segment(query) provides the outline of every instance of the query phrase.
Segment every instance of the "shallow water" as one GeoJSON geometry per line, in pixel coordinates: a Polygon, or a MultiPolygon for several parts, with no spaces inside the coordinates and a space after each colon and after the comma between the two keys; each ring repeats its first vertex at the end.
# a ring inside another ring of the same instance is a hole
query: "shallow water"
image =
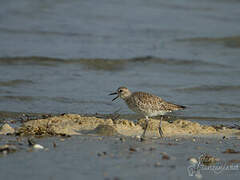
{"type": "Polygon", "coordinates": [[[84,2],[80,1],[32,1],[28,0],[10,1],[1,1],[0,14],[0,111],[54,113],[72,112],[77,113],[111,113],[119,109],[119,113],[127,114],[131,113],[121,100],[111,103],[111,97],[106,96],[120,86],[126,86],[133,91],[145,91],[156,94],[169,101],[188,106],[187,110],[176,114],[187,117],[218,118],[240,118],[239,106],[240,72],[240,53],[239,44],[240,20],[239,1],[213,0],[209,1],[185,0],[168,2],[155,0],[147,1],[99,1],[93,0],[84,2]]]}
{"type": "MultiPolygon", "coordinates": [[[[223,172],[216,173],[212,170],[201,170],[202,179],[213,179],[215,180],[236,179],[240,176],[239,163],[229,163],[234,160],[239,160],[236,154],[224,154],[222,152],[229,148],[233,149],[237,149],[236,147],[239,142],[237,139],[225,140],[206,138],[194,138],[196,140],[181,138],[177,141],[173,138],[166,138],[162,140],[153,140],[142,143],[130,138],[126,138],[124,142],[115,137],[108,137],[104,138],[84,136],[77,136],[63,139],[57,138],[39,139],[35,141],[44,146],[44,150],[35,151],[31,152],[26,139],[21,140],[21,151],[1,158],[0,164],[2,172],[0,178],[9,180],[18,178],[19,179],[58,179],[60,180],[71,179],[154,179],[164,177],[166,179],[199,179],[189,176],[187,169],[192,166],[188,160],[193,157],[197,159],[206,152],[210,155],[216,158],[220,158],[221,162],[225,163],[224,165],[217,163],[215,167],[221,168],[223,172]],[[167,154],[171,159],[162,160],[162,153],[167,154]],[[230,165],[238,167],[236,169],[227,169],[230,165]],[[55,142],[56,148],[52,147],[55,142]]],[[[10,139],[12,143],[17,140],[10,139]]],[[[203,167],[208,168],[208,166],[203,167]]]]}

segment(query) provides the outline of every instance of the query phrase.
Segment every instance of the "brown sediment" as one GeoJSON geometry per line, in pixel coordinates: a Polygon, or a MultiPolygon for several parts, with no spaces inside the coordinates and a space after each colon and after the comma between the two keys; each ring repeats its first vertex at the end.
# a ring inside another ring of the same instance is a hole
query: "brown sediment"
{"type": "MultiPolygon", "coordinates": [[[[22,125],[17,131],[17,134],[22,135],[37,135],[41,136],[48,135],[70,135],[93,134],[108,136],[122,135],[129,136],[137,136],[142,134],[145,126],[145,119],[141,119],[136,122],[131,121],[124,119],[113,120],[109,118],[110,119],[99,118],[92,116],[83,116],[76,114],[65,114],[61,116],[55,116],[44,119],[31,120],[24,123],[22,125]]],[[[231,135],[235,134],[239,134],[240,130],[234,129],[222,128],[224,129],[218,129],[212,126],[201,125],[198,123],[180,119],[170,123],[164,120],[162,123],[162,129],[165,137],[169,137],[174,136],[211,135],[225,135],[227,134],[231,135]]],[[[159,136],[158,132],[159,120],[155,119],[150,119],[148,128],[146,134],[148,136],[159,136]]]]}
{"type": "Polygon", "coordinates": [[[17,150],[16,146],[12,145],[4,144],[6,145],[1,145],[0,148],[0,154],[6,154],[16,152],[17,150]]]}
{"type": "Polygon", "coordinates": [[[240,151],[237,151],[233,149],[227,149],[223,152],[221,153],[232,154],[239,154],[240,152],[240,151]]]}
{"type": "Polygon", "coordinates": [[[10,134],[14,134],[15,132],[14,128],[13,128],[8,124],[7,123],[3,124],[0,128],[0,134],[6,135],[10,134]]]}

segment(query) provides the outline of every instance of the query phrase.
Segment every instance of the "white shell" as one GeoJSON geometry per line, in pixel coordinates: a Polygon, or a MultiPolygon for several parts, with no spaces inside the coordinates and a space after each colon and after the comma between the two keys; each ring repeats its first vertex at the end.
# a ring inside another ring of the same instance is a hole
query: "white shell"
{"type": "Polygon", "coordinates": [[[33,147],[35,149],[44,149],[44,147],[42,145],[38,144],[34,144],[33,147]]]}

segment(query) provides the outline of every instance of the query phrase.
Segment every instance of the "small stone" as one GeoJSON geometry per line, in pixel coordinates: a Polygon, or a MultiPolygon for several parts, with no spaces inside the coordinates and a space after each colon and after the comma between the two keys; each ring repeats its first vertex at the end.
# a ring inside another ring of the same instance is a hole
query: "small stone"
{"type": "Polygon", "coordinates": [[[169,160],[170,158],[170,156],[165,153],[161,153],[162,155],[162,160],[169,160]]]}
{"type": "Polygon", "coordinates": [[[131,152],[137,152],[137,149],[132,147],[130,147],[129,150],[131,152]]]}
{"type": "Polygon", "coordinates": [[[154,167],[161,167],[162,166],[160,162],[156,162],[154,165],[154,167]]]}
{"type": "Polygon", "coordinates": [[[44,149],[44,147],[42,145],[38,144],[34,144],[33,147],[35,149],[44,149]]]}
{"type": "Polygon", "coordinates": [[[189,163],[194,165],[198,163],[198,160],[195,158],[189,158],[189,163]]]}
{"type": "Polygon", "coordinates": [[[0,128],[0,134],[6,135],[10,134],[14,134],[15,132],[14,128],[13,128],[8,124],[7,123],[3,124],[0,128]]]}

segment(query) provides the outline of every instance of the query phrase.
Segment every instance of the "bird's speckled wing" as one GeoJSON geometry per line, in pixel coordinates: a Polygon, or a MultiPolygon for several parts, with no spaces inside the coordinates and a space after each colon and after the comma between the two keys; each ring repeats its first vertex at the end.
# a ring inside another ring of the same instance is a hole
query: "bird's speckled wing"
{"type": "Polygon", "coordinates": [[[151,109],[151,111],[163,111],[170,112],[172,111],[181,109],[180,106],[164,101],[162,98],[158,97],[158,96],[143,92],[134,92],[132,95],[132,97],[136,103],[145,108],[146,109],[151,109]]]}

